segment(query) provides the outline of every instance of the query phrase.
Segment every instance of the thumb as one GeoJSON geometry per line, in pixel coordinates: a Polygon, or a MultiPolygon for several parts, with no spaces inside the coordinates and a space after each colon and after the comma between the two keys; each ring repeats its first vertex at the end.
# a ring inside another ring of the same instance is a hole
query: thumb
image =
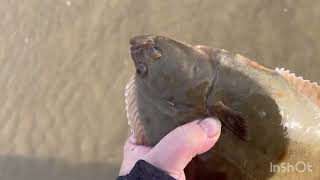
{"type": "Polygon", "coordinates": [[[221,122],[212,118],[208,118],[202,121],[197,120],[181,126],[175,129],[164,137],[144,158],[144,160],[165,171],[177,179],[181,174],[186,166],[191,160],[195,155],[203,153],[207,151],[215,144],[218,139],[220,135],[221,129],[221,122]]]}

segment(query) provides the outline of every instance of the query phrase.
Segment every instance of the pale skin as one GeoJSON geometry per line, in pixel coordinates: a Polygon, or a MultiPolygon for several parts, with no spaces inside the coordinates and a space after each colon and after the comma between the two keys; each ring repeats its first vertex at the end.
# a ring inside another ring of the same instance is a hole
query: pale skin
{"type": "Polygon", "coordinates": [[[141,159],[144,160],[168,173],[168,174],[176,179],[181,180],[186,180],[185,175],[183,170],[191,160],[195,156],[203,153],[207,151],[212,148],[217,141],[220,135],[221,131],[221,123],[218,119],[208,118],[203,120],[196,120],[176,128],[162,139],[157,145],[153,147],[143,146],[135,144],[135,140],[133,136],[130,136],[124,146],[124,157],[120,171],[120,176],[128,174],[133,167],[136,162],[141,159]]]}

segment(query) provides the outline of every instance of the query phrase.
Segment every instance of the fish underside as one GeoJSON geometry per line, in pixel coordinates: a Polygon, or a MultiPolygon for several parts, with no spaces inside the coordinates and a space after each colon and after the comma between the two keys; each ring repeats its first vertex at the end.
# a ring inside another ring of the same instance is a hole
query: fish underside
{"type": "Polygon", "coordinates": [[[320,86],[295,75],[287,70],[277,68],[273,70],[266,68],[251,60],[238,54],[234,54],[222,49],[217,49],[205,46],[194,46],[165,37],[148,35],[131,38],[131,55],[137,71],[127,83],[125,97],[127,114],[129,124],[138,143],[153,146],[162,139],[165,135],[176,127],[196,119],[208,117],[217,117],[222,123],[222,132],[220,138],[214,148],[203,154],[196,156],[188,165],[185,170],[187,179],[307,179],[320,179],[320,86]],[[311,165],[312,169],[303,169],[304,165],[311,165]],[[290,165],[295,167],[290,169],[290,165]]]}

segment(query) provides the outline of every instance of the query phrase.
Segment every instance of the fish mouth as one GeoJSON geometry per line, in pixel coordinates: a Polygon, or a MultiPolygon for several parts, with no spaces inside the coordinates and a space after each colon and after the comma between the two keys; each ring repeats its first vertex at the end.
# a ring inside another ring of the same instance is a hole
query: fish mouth
{"type": "Polygon", "coordinates": [[[150,35],[146,35],[144,36],[136,36],[130,39],[130,42],[129,42],[131,46],[130,45],[131,54],[134,54],[139,52],[140,51],[146,50],[148,55],[153,59],[157,59],[161,57],[161,55],[160,48],[155,46],[155,39],[158,37],[150,35]]]}
{"type": "Polygon", "coordinates": [[[154,37],[156,36],[146,35],[144,36],[136,36],[130,39],[130,42],[129,42],[131,46],[130,47],[131,54],[134,61],[138,61],[139,59],[137,55],[141,54],[145,49],[154,49],[154,37]]]}
{"type": "Polygon", "coordinates": [[[156,36],[149,35],[145,35],[143,36],[136,36],[130,39],[130,46],[131,56],[137,70],[137,73],[142,74],[146,74],[147,70],[147,69],[146,65],[148,60],[153,59],[158,59],[161,57],[161,53],[159,49],[155,46],[155,42],[154,40],[156,36]]]}

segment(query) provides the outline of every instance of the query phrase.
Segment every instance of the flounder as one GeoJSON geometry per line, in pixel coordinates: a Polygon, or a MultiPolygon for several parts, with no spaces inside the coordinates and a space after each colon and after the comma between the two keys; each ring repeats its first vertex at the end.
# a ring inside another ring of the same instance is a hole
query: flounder
{"type": "Polygon", "coordinates": [[[136,73],[129,81],[126,87],[125,98],[128,122],[138,143],[153,146],[162,139],[165,135],[176,127],[194,120],[207,117],[217,117],[222,123],[222,132],[220,138],[215,147],[206,153],[195,157],[186,169],[187,179],[300,179],[320,179],[320,88],[318,84],[305,80],[286,70],[277,68],[273,70],[266,68],[247,58],[221,49],[217,49],[205,46],[194,46],[161,36],[146,35],[134,37],[130,40],[131,48],[131,55],[136,68],[136,73]]]}

